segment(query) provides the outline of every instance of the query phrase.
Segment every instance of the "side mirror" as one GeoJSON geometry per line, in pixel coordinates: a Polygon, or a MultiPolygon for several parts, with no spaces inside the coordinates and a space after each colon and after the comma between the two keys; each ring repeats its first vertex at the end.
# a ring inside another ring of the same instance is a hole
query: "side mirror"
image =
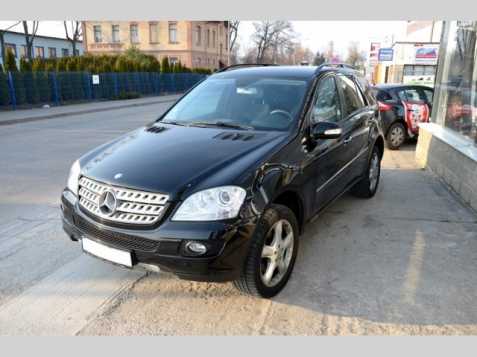
{"type": "Polygon", "coordinates": [[[313,140],[320,139],[334,139],[339,138],[342,134],[342,128],[338,124],[330,122],[318,122],[312,127],[311,132],[311,136],[313,140]]]}

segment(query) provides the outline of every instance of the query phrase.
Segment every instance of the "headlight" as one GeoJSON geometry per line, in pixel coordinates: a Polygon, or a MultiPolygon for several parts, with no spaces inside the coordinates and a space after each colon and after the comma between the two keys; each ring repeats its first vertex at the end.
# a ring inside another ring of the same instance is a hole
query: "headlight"
{"type": "Polygon", "coordinates": [[[172,218],[173,221],[212,221],[233,218],[237,216],[246,196],[246,192],[243,188],[235,186],[224,186],[205,190],[195,193],[188,197],[180,206],[172,218]]]}
{"type": "Polygon", "coordinates": [[[78,183],[80,172],[80,165],[78,160],[76,160],[73,164],[70,170],[69,176],[67,182],[67,188],[72,191],[75,195],[78,195],[78,183]]]}

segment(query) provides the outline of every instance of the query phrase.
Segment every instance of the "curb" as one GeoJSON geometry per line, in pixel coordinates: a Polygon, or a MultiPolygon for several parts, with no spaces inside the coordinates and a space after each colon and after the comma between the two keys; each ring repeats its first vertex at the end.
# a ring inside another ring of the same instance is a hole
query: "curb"
{"type": "Polygon", "coordinates": [[[31,122],[49,119],[53,119],[68,116],[72,116],[85,114],[98,112],[109,111],[133,107],[144,106],[163,103],[171,102],[175,102],[178,98],[173,99],[165,99],[142,103],[134,103],[115,106],[106,107],[104,108],[88,109],[76,111],[59,113],[55,114],[49,114],[41,116],[20,118],[4,120],[0,120],[0,126],[9,125],[14,125],[14,124],[31,122]]]}

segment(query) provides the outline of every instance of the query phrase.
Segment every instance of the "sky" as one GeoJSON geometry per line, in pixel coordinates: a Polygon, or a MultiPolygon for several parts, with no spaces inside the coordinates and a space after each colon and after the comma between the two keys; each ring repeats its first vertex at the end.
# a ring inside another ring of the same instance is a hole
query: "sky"
{"type": "MultiPolygon", "coordinates": [[[[329,41],[333,40],[335,49],[343,58],[346,54],[350,42],[358,42],[361,49],[366,52],[371,41],[376,41],[380,42],[384,40],[386,36],[389,38],[394,34],[401,34],[405,31],[406,21],[292,21],[292,25],[300,40],[305,47],[309,47],[313,52],[325,50],[329,41]]],[[[65,38],[65,33],[62,21],[42,21],[39,26],[38,34],[65,38]]],[[[239,42],[241,45],[240,53],[252,46],[250,38],[254,30],[253,21],[242,21],[239,28],[239,42]]],[[[0,21],[0,28],[4,29],[17,21],[0,21]]],[[[21,24],[11,29],[18,31],[24,31],[21,24]]]]}
{"type": "MultiPolygon", "coordinates": [[[[390,39],[393,35],[402,36],[405,31],[406,25],[406,21],[292,21],[292,25],[303,45],[310,48],[313,52],[325,50],[329,42],[333,39],[335,51],[343,57],[345,56],[350,42],[358,42],[360,48],[366,52],[371,41],[383,42],[387,36],[390,39]]],[[[241,54],[251,43],[250,38],[254,31],[253,21],[243,21],[239,27],[239,42],[241,45],[241,54]]]]}

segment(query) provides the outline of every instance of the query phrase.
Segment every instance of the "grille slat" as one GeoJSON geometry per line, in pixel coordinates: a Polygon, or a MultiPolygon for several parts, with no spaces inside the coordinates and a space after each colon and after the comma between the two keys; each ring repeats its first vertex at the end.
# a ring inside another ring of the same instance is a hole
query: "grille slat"
{"type": "Polygon", "coordinates": [[[99,229],[93,225],[76,215],[77,226],[88,236],[90,236],[112,245],[115,247],[122,248],[128,250],[138,250],[148,252],[156,252],[160,244],[159,242],[144,238],[99,229]]]}
{"type": "Polygon", "coordinates": [[[168,195],[135,190],[110,185],[82,176],[79,181],[79,200],[80,206],[89,212],[107,221],[138,225],[151,225],[158,221],[164,213],[165,205],[169,199],[168,195]],[[109,215],[102,212],[99,206],[101,195],[107,191],[113,191],[116,198],[116,209],[109,215]]]}

